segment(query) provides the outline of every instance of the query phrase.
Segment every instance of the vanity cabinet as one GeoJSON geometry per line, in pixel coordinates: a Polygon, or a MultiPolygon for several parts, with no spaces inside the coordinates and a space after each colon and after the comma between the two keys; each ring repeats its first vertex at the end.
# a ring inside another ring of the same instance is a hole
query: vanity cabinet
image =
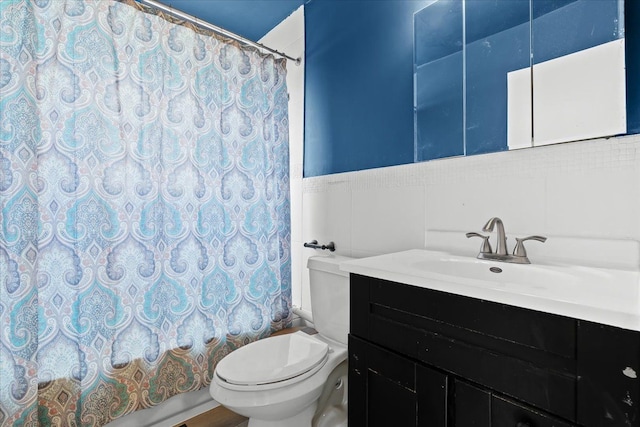
{"type": "Polygon", "coordinates": [[[351,273],[349,359],[349,426],[427,426],[431,427],[510,426],[516,427],[623,426],[640,426],[640,386],[637,378],[640,362],[640,333],[571,318],[359,275],[351,273]]]}

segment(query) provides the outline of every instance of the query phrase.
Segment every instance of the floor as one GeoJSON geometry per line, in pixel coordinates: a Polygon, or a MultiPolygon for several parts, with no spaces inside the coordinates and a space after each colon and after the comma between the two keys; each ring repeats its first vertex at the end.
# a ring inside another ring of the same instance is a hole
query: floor
{"type": "MultiPolygon", "coordinates": [[[[233,412],[221,406],[218,407],[178,424],[173,427],[248,427],[248,419],[233,412]]],[[[317,333],[313,328],[305,327],[294,327],[292,328],[284,329],[273,334],[274,335],[282,335],[302,330],[310,334],[317,333]]]]}
{"type": "Polygon", "coordinates": [[[176,427],[248,427],[248,419],[237,414],[229,410],[222,406],[218,406],[218,407],[192,418],[182,423],[175,426],[176,427]]]}

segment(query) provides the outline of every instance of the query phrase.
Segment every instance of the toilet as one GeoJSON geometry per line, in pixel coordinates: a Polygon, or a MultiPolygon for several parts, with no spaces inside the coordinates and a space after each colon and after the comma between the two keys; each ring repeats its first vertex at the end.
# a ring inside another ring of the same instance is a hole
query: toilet
{"type": "Polygon", "coordinates": [[[222,405],[239,414],[249,418],[249,427],[347,427],[347,343],[349,312],[349,274],[338,269],[340,263],[352,259],[342,256],[310,256],[307,265],[309,271],[311,304],[314,326],[318,333],[311,335],[301,330],[292,334],[271,337],[254,342],[235,350],[222,359],[216,367],[210,388],[210,395],[222,405]]]}

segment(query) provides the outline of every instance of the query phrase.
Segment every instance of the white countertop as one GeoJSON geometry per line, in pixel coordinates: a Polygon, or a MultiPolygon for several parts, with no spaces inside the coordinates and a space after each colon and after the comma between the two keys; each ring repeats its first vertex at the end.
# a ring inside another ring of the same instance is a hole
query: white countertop
{"type": "Polygon", "coordinates": [[[347,272],[421,287],[575,318],[633,330],[640,331],[640,298],[639,294],[640,272],[636,269],[592,267],[547,262],[543,263],[523,265],[484,260],[437,251],[416,249],[406,251],[348,261],[340,264],[340,269],[347,272]],[[495,273],[490,271],[490,267],[499,267],[503,272],[495,273]]]}

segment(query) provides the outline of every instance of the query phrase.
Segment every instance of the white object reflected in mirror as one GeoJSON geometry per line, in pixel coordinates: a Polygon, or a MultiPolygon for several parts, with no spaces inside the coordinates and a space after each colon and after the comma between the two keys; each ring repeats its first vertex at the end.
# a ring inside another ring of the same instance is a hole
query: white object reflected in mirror
{"type": "Polygon", "coordinates": [[[531,67],[507,73],[508,98],[507,103],[507,115],[508,119],[507,128],[507,142],[509,150],[523,148],[528,148],[532,146],[532,108],[531,67]]]}
{"type": "Polygon", "coordinates": [[[617,135],[626,133],[625,39],[624,38],[534,65],[533,70],[533,136],[534,146],[617,135]]]}

